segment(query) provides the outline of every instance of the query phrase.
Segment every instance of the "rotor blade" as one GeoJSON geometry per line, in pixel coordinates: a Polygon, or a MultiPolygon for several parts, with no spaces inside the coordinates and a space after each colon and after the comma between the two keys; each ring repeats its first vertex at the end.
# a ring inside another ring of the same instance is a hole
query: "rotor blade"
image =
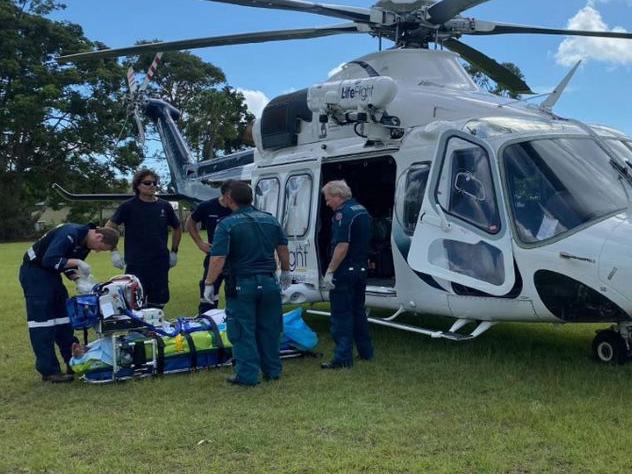
{"type": "Polygon", "coordinates": [[[145,140],[145,136],[144,127],[142,121],[138,112],[138,109],[135,109],[133,113],[133,117],[138,129],[138,140],[142,148],[143,145],[144,147],[145,140]]]}
{"type": "Polygon", "coordinates": [[[365,8],[339,5],[323,4],[314,3],[300,0],[207,0],[209,1],[247,6],[252,7],[295,11],[309,13],[361,22],[369,22],[370,18],[370,10],[365,8]]]}
{"type": "Polygon", "coordinates": [[[130,97],[133,97],[137,90],[137,83],[135,78],[135,74],[134,70],[132,66],[131,65],[128,69],[127,74],[127,80],[130,92],[130,97]]]}
{"type": "Polygon", "coordinates": [[[357,25],[353,23],[347,23],[332,26],[259,32],[173,41],[151,43],[122,48],[108,49],[74,54],[59,57],[59,62],[67,62],[76,60],[115,57],[170,50],[178,50],[230,45],[312,38],[339,34],[360,32],[357,25]]]}
{"type": "Polygon", "coordinates": [[[157,52],[147,72],[144,80],[139,89],[139,91],[144,91],[149,83],[152,79],[160,62],[163,52],[157,52]]]}
{"type": "Polygon", "coordinates": [[[459,54],[465,59],[478,67],[496,82],[517,93],[521,93],[532,94],[530,87],[519,77],[514,73],[497,62],[493,59],[477,50],[455,39],[449,39],[442,42],[446,47],[459,54]]]}
{"type": "Polygon", "coordinates": [[[453,18],[463,11],[485,2],[489,0],[441,0],[430,7],[427,11],[429,15],[428,21],[434,25],[442,24],[453,18]]]}
{"type": "Polygon", "coordinates": [[[472,33],[466,33],[464,34],[483,35],[510,34],[530,33],[535,34],[566,35],[567,36],[583,36],[609,38],[632,39],[632,33],[623,32],[607,31],[575,30],[549,28],[510,24],[476,20],[476,31],[472,33]]]}

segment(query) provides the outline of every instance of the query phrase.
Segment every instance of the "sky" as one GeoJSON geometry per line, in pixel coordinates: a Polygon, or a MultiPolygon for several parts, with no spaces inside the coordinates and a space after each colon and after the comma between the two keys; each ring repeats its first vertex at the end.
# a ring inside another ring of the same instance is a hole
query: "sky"
{"type": "MultiPolygon", "coordinates": [[[[461,40],[501,62],[513,62],[522,70],[529,85],[537,93],[551,92],[578,59],[583,59],[582,65],[555,109],[559,115],[616,128],[632,136],[632,40],[619,40],[540,35],[495,35],[486,37],[464,36],[461,40]]],[[[270,10],[217,3],[206,0],[64,0],[67,8],[52,15],[53,19],[80,24],[89,40],[105,42],[109,47],[131,46],[138,40],[175,40],[249,32],[330,25],[345,22],[338,19],[304,13],[270,10]]],[[[229,84],[242,91],[251,110],[257,115],[270,98],[327,80],[328,74],[342,64],[377,50],[377,40],[361,33],[322,38],[198,49],[193,53],[223,69],[229,84]]],[[[464,16],[485,20],[553,28],[600,29],[632,32],[632,0],[492,0],[464,12],[464,16]]],[[[326,3],[370,7],[373,2],[358,0],[335,0],[326,3]]]]}

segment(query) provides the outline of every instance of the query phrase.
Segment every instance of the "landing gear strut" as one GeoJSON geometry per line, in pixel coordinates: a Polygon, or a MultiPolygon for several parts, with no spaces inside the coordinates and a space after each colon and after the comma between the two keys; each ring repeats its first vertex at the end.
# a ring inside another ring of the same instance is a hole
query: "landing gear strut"
{"type": "Polygon", "coordinates": [[[597,334],[593,341],[592,347],[594,356],[597,361],[605,363],[612,363],[623,364],[630,359],[632,353],[631,349],[632,345],[632,328],[629,323],[620,323],[610,328],[597,331],[597,334]]]}

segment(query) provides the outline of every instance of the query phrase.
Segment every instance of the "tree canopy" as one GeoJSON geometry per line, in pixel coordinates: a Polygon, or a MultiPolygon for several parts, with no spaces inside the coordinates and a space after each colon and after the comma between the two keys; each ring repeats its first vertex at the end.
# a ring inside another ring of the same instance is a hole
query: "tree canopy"
{"type": "MultiPolygon", "coordinates": [[[[135,131],[131,126],[123,127],[127,117],[125,76],[127,65],[112,59],[83,61],[75,64],[58,64],[57,56],[106,46],[87,39],[78,25],[50,20],[44,16],[64,6],[54,0],[0,0],[0,199],[3,204],[0,208],[0,241],[28,237],[32,234],[34,215],[38,203],[58,204],[61,200],[51,193],[51,184],[56,182],[79,193],[118,192],[127,189],[126,177],[143,162],[143,150],[134,139],[135,131]]],[[[227,85],[222,71],[189,53],[167,53],[156,77],[155,91],[183,110],[183,130],[196,158],[209,158],[222,151],[230,152],[241,147],[241,132],[250,118],[241,95],[227,85]]],[[[89,219],[95,216],[99,205],[74,205],[76,219],[89,219]]],[[[139,58],[136,70],[146,69],[152,58],[139,58]]]]}
{"type": "MultiPolygon", "coordinates": [[[[475,83],[483,89],[488,91],[494,94],[515,99],[519,98],[519,95],[501,84],[497,83],[484,73],[481,69],[474,65],[467,63],[464,66],[469,75],[471,76],[475,83]]],[[[524,75],[520,69],[516,64],[509,62],[501,63],[501,65],[508,69],[518,76],[519,78],[524,80],[524,75]]]]}

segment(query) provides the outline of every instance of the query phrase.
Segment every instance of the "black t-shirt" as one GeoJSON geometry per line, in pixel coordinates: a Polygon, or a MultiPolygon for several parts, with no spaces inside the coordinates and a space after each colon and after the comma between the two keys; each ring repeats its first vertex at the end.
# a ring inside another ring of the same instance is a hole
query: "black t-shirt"
{"type": "Polygon", "coordinates": [[[125,224],[125,260],[127,264],[140,265],[156,263],[155,259],[168,259],[168,225],[175,229],[179,228],[180,223],[172,207],[167,201],[160,199],[153,202],[146,202],[135,197],[122,203],[112,216],[111,221],[118,225],[125,224]]]}
{"type": "Polygon", "coordinates": [[[225,217],[231,214],[232,212],[229,208],[222,206],[219,202],[219,198],[214,198],[200,203],[191,215],[192,220],[197,223],[201,221],[207,232],[207,239],[209,243],[212,243],[217,224],[225,217]]]}

